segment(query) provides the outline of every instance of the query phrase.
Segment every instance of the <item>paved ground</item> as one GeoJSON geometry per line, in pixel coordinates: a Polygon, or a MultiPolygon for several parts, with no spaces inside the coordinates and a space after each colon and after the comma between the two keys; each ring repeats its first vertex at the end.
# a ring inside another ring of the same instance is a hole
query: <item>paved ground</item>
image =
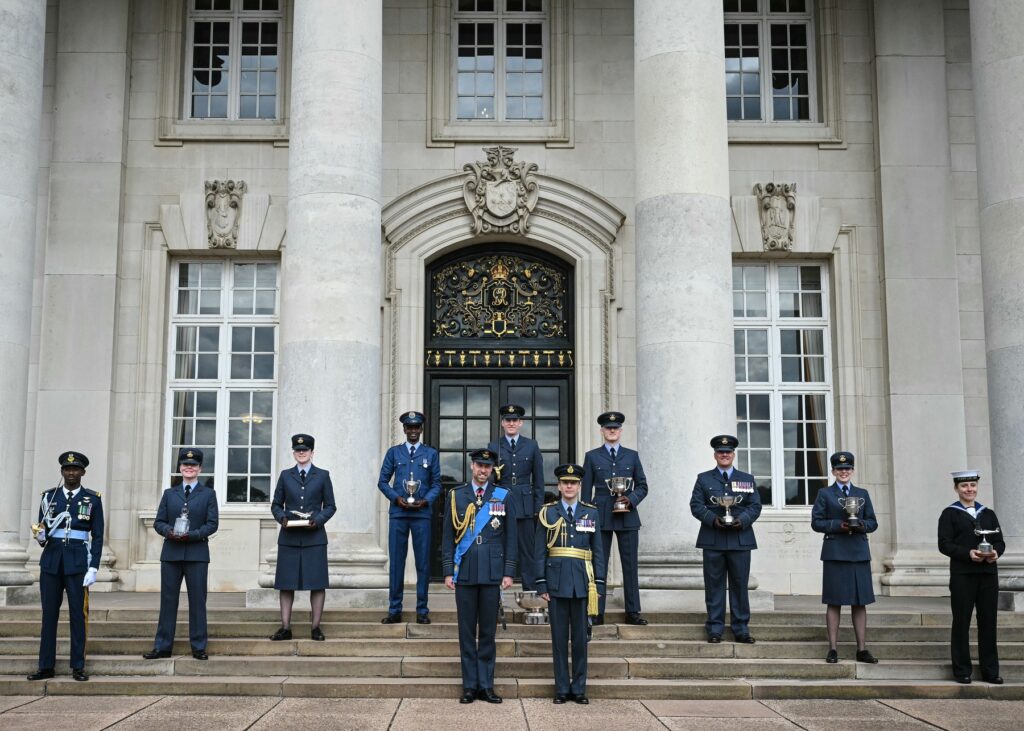
{"type": "Polygon", "coordinates": [[[215,729],[219,731],[250,729],[328,730],[349,729],[392,731],[497,729],[512,731],[587,729],[702,731],[754,731],[863,729],[884,726],[885,731],[940,729],[951,731],[1016,731],[1024,726],[1024,701],[954,700],[897,700],[877,701],[811,700],[775,701],[596,701],[587,706],[555,706],[547,699],[510,700],[499,706],[478,702],[466,707],[453,700],[415,699],[326,699],[153,696],[143,697],[0,697],[0,728],[19,729],[71,728],[77,731],[108,729],[215,729]]]}

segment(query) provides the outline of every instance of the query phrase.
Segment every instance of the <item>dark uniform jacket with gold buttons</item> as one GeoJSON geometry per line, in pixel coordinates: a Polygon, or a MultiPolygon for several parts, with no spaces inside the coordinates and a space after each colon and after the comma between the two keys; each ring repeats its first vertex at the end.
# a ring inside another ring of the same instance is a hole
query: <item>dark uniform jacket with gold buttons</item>
{"type": "Polygon", "coordinates": [[[860,497],[864,499],[864,504],[858,515],[866,532],[851,532],[842,528],[842,524],[850,518],[838,500],[846,496],[838,485],[834,483],[818,491],[812,511],[812,529],[817,532],[824,533],[823,544],[820,559],[824,561],[843,561],[852,562],[869,561],[871,557],[867,534],[876,531],[878,524],[868,491],[851,484],[849,490],[849,497],[860,497]]]}
{"type": "Polygon", "coordinates": [[[70,530],[86,532],[91,539],[91,545],[82,538],[51,537],[53,531],[68,528],[66,519],[54,523],[53,527],[45,525],[47,540],[40,558],[40,570],[51,575],[61,572],[65,575],[84,574],[90,568],[99,568],[103,545],[104,529],[104,517],[100,494],[81,486],[69,502],[63,487],[45,491],[40,503],[38,519],[42,524],[44,515],[43,505],[48,503],[51,516],[57,516],[66,511],[71,515],[70,530]]]}
{"type": "Polygon", "coordinates": [[[219,528],[219,510],[215,491],[199,482],[191,492],[189,497],[186,501],[183,485],[179,484],[165,490],[158,508],[154,524],[154,530],[165,539],[161,553],[160,561],[185,561],[210,562],[208,539],[219,528]],[[168,536],[187,501],[190,523],[190,529],[186,540],[171,540],[168,536]]]}
{"type": "Polygon", "coordinates": [[[606,447],[602,446],[586,452],[583,468],[584,472],[580,496],[597,507],[600,515],[601,530],[637,530],[642,526],[637,507],[648,494],[648,483],[637,451],[621,446],[617,447],[616,459],[612,459],[606,447]],[[634,508],[626,513],[613,513],[613,504],[616,499],[609,491],[605,480],[615,476],[632,477],[634,481],[633,489],[624,494],[634,508]]]}
{"type": "MultiPolygon", "coordinates": [[[[518,559],[518,545],[516,520],[519,516],[517,501],[506,495],[504,500],[498,500],[494,495],[495,486],[488,482],[481,502],[504,507],[505,516],[491,515],[485,526],[461,558],[457,583],[464,585],[477,584],[481,585],[500,584],[503,576],[515,576],[518,559]]],[[[461,521],[470,505],[475,505],[475,491],[471,484],[465,484],[452,489],[444,503],[442,550],[442,571],[444,576],[454,575],[454,557],[457,544],[455,528],[452,519],[452,494],[454,494],[456,518],[461,521]]],[[[474,525],[469,525],[468,532],[473,535],[474,525]]],[[[474,521],[482,517],[478,514],[474,521]]]]}
{"type": "Polygon", "coordinates": [[[279,524],[288,519],[298,519],[293,511],[313,513],[310,518],[316,526],[311,528],[289,528],[281,527],[278,538],[278,545],[301,547],[328,544],[328,538],[324,525],[336,513],[336,505],[329,471],[309,463],[305,483],[301,481],[298,466],[281,472],[277,482],[270,510],[279,524]]]}
{"type": "Polygon", "coordinates": [[[725,550],[748,550],[758,548],[752,525],[761,514],[762,506],[753,475],[734,469],[729,479],[723,479],[721,471],[717,468],[699,474],[692,493],[690,502],[691,514],[702,523],[695,546],[702,549],[725,550]],[[713,496],[719,498],[726,495],[742,495],[742,502],[730,508],[730,514],[739,521],[740,528],[717,528],[714,523],[716,517],[720,518],[725,515],[725,508],[711,502],[713,496]]]}
{"type": "Polygon", "coordinates": [[[589,580],[584,559],[549,555],[548,543],[553,540],[552,548],[563,547],[590,550],[593,572],[599,593],[604,593],[607,567],[600,530],[599,511],[596,506],[577,501],[574,507],[573,521],[570,521],[561,500],[542,507],[541,523],[536,532],[537,539],[534,553],[537,557],[537,593],[547,593],[556,598],[587,598],[589,580]],[[544,529],[544,525],[557,526],[560,518],[563,522],[556,530],[544,529]]]}

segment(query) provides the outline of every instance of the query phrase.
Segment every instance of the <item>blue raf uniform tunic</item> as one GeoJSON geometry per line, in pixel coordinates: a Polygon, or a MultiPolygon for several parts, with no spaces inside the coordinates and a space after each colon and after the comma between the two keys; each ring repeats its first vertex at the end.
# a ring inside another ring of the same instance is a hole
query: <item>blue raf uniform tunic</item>
{"type": "Polygon", "coordinates": [[[38,669],[51,670],[55,667],[57,625],[64,592],[68,598],[71,643],[70,650],[70,668],[84,669],[88,613],[88,589],[82,586],[88,568],[99,568],[103,546],[104,518],[100,494],[80,486],[68,501],[65,488],[57,488],[43,492],[37,520],[43,524],[44,504],[49,504],[49,515],[57,518],[52,528],[46,525],[47,539],[40,558],[40,590],[42,609],[42,621],[38,669]],[[70,525],[59,517],[66,511],[70,516],[70,525]]]}
{"type": "Polygon", "coordinates": [[[184,486],[178,485],[164,490],[154,522],[154,530],[165,538],[161,554],[161,593],[158,626],[153,649],[163,652],[172,650],[174,640],[180,589],[183,577],[186,584],[189,604],[189,627],[190,643],[193,651],[205,651],[208,638],[206,609],[208,569],[210,560],[208,538],[218,530],[219,513],[216,495],[213,489],[198,483],[186,498],[184,486]],[[167,538],[186,503],[190,520],[190,530],[185,541],[174,540],[167,538]]]}
{"type": "Polygon", "coordinates": [[[848,515],[838,501],[845,496],[843,490],[836,482],[826,488],[819,490],[812,509],[811,520],[813,530],[824,534],[820,559],[823,563],[822,587],[822,604],[861,606],[875,602],[871,577],[870,552],[867,534],[875,531],[878,525],[869,494],[866,490],[850,484],[849,497],[864,497],[864,504],[859,514],[866,533],[850,532],[842,528],[842,523],[848,519],[848,515]]]}
{"type": "Polygon", "coordinates": [[[298,466],[282,471],[277,482],[271,506],[273,517],[282,525],[278,538],[278,552],[274,587],[279,590],[322,590],[328,587],[327,535],[324,525],[336,513],[336,505],[329,471],[320,469],[309,463],[303,480],[298,466]],[[307,528],[300,527],[284,528],[284,520],[298,518],[294,512],[310,513],[315,527],[307,528]]]}
{"type": "Polygon", "coordinates": [[[489,444],[488,449],[498,454],[501,475],[495,470],[495,483],[509,490],[509,500],[515,501],[519,523],[517,527],[519,564],[522,575],[522,585],[524,590],[530,591],[535,589],[535,576],[534,537],[536,526],[535,519],[544,503],[544,481],[543,458],[539,445],[535,440],[520,435],[516,436],[514,449],[510,444],[508,437],[504,435],[489,444]]]}
{"type": "Polygon", "coordinates": [[[734,469],[729,477],[724,478],[720,470],[716,468],[698,475],[690,501],[691,514],[701,522],[696,545],[703,550],[703,566],[707,612],[706,631],[709,636],[721,636],[724,628],[726,593],[728,587],[732,632],[737,636],[749,635],[750,611],[748,593],[751,550],[758,548],[752,525],[760,515],[762,507],[753,475],[734,469]],[[740,523],[741,529],[716,527],[713,520],[725,516],[725,509],[712,503],[711,496],[720,497],[727,494],[741,495],[744,502],[731,508],[730,512],[740,523]]]}
{"type": "Polygon", "coordinates": [[[417,601],[416,610],[419,617],[428,615],[428,598],[431,527],[434,505],[441,492],[441,476],[438,452],[430,446],[420,443],[415,444],[415,452],[410,456],[408,441],[390,448],[385,455],[379,475],[378,489],[389,500],[389,615],[400,615],[403,607],[405,569],[410,535],[412,540],[417,578],[416,587],[417,601]],[[427,501],[428,505],[418,509],[407,509],[395,504],[396,498],[404,498],[408,496],[403,484],[410,476],[421,483],[414,497],[427,501]]]}
{"type": "MultiPolygon", "coordinates": [[[[584,472],[580,496],[598,508],[604,556],[609,558],[613,533],[617,538],[618,548],[623,574],[623,588],[626,614],[638,614],[641,610],[638,577],[638,534],[641,522],[637,507],[648,495],[648,483],[638,452],[620,445],[616,447],[616,455],[614,459],[605,445],[586,452],[583,466],[584,472]],[[615,476],[632,477],[634,481],[633,490],[625,494],[634,509],[626,513],[613,513],[613,504],[616,498],[609,492],[605,480],[615,476]]],[[[606,596],[601,594],[599,614],[604,615],[606,596]]]]}
{"type": "Polygon", "coordinates": [[[587,616],[589,587],[592,577],[599,595],[604,596],[607,564],[600,528],[599,510],[596,506],[576,501],[571,521],[562,500],[542,507],[535,551],[538,557],[537,592],[550,594],[549,609],[556,694],[581,696],[586,694],[587,668],[587,616]],[[591,552],[591,575],[584,559],[552,555],[559,548],[583,549],[591,552]],[[569,648],[570,636],[572,647],[572,679],[569,675],[569,648]]]}
{"type": "Polygon", "coordinates": [[[466,527],[470,535],[480,531],[462,556],[456,573],[456,530],[452,520],[463,521],[470,506],[475,506],[475,491],[471,483],[453,488],[444,504],[442,551],[442,567],[444,576],[455,576],[458,623],[463,688],[467,690],[493,689],[496,651],[495,639],[501,583],[504,576],[514,577],[517,563],[517,506],[515,500],[498,500],[494,495],[495,485],[485,484],[482,502],[488,506],[491,515],[480,527],[480,514],[466,527]]]}

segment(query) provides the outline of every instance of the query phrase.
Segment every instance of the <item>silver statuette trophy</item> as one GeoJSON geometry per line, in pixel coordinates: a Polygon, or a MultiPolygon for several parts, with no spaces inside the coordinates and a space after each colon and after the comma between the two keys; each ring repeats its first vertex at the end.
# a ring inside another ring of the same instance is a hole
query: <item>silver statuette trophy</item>
{"type": "Polygon", "coordinates": [[[743,495],[724,495],[720,497],[712,495],[710,499],[713,504],[721,506],[725,508],[725,514],[721,519],[722,525],[731,526],[736,522],[736,518],[732,516],[730,510],[732,506],[742,503],[743,499],[743,495]]]}
{"type": "Polygon", "coordinates": [[[989,535],[1000,533],[1000,529],[991,529],[993,530],[983,529],[975,529],[974,533],[982,539],[978,545],[976,550],[983,556],[990,556],[995,555],[996,552],[993,546],[988,540],[989,535]]]}
{"type": "Polygon", "coordinates": [[[295,517],[289,517],[286,519],[284,528],[311,528],[310,522],[313,512],[306,512],[291,510],[290,515],[295,517]]]}
{"type": "Polygon", "coordinates": [[[841,506],[847,514],[846,522],[850,528],[859,528],[861,525],[861,520],[858,516],[859,511],[865,505],[865,499],[862,497],[848,496],[850,497],[840,497],[839,502],[841,506]]]}
{"type": "Polygon", "coordinates": [[[403,482],[407,496],[405,499],[406,504],[411,506],[416,504],[417,500],[415,496],[421,485],[421,481],[414,479],[413,475],[410,471],[409,479],[403,482]]]}
{"type": "Polygon", "coordinates": [[[612,513],[628,513],[631,509],[629,501],[624,495],[632,490],[634,486],[634,481],[632,477],[625,477],[619,476],[606,479],[605,481],[609,492],[615,497],[612,513]]]}

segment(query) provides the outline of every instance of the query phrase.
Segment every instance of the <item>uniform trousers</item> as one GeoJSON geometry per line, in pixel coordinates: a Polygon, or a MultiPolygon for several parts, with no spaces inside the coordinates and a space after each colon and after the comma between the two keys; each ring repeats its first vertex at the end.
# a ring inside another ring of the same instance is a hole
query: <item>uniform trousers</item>
{"type": "Polygon", "coordinates": [[[180,590],[183,577],[187,588],[189,610],[189,636],[192,650],[205,651],[208,639],[206,601],[207,593],[208,563],[196,561],[161,561],[161,593],[158,626],[154,647],[158,651],[171,651],[174,643],[180,590]]]}
{"type": "Polygon", "coordinates": [[[951,574],[950,581],[952,619],[951,638],[951,656],[954,675],[958,677],[972,676],[972,666],[970,650],[970,624],[973,611],[977,612],[979,666],[984,679],[999,676],[999,663],[997,649],[998,574],[951,574]]]}
{"type": "Polygon", "coordinates": [[[551,628],[553,660],[556,694],[565,695],[571,693],[575,695],[584,695],[586,691],[587,671],[587,598],[563,598],[551,597],[548,608],[551,628]],[[572,650],[572,678],[570,683],[568,657],[570,638],[572,650]]]}
{"type": "Polygon", "coordinates": [[[523,589],[525,591],[536,591],[536,585],[534,553],[535,549],[535,533],[538,524],[535,517],[517,518],[518,547],[519,563],[523,589]]]}
{"type": "Polygon", "coordinates": [[[389,614],[400,614],[403,608],[405,570],[409,539],[411,533],[417,578],[416,585],[416,610],[418,615],[428,615],[428,593],[431,529],[431,521],[427,519],[394,519],[389,520],[389,614]]]}
{"type": "Polygon", "coordinates": [[[749,578],[751,557],[749,550],[732,550],[722,551],[711,549],[703,549],[703,569],[707,612],[706,631],[709,635],[713,634],[722,635],[724,627],[726,591],[728,587],[729,605],[732,631],[736,636],[749,634],[750,609],[747,588],[749,578]]]}
{"type": "Polygon", "coordinates": [[[42,626],[41,630],[38,669],[54,669],[56,657],[56,638],[60,611],[63,601],[63,594],[67,593],[70,625],[70,667],[74,669],[84,669],[88,605],[88,589],[82,586],[85,574],[81,573],[65,575],[62,557],[55,574],[40,572],[40,590],[42,609],[42,626]]]}
{"type": "Polygon", "coordinates": [[[463,689],[472,690],[490,689],[494,687],[494,674],[496,651],[495,641],[498,607],[500,596],[500,586],[495,584],[477,585],[464,585],[456,583],[456,602],[458,621],[463,689]]]}
{"type": "MultiPolygon", "coordinates": [[[[601,530],[601,536],[605,555],[609,563],[611,559],[611,545],[613,533],[616,537],[623,577],[623,588],[626,613],[640,613],[641,609],[638,579],[638,530],[601,530]]],[[[606,594],[601,594],[599,601],[599,614],[603,616],[605,612],[606,594]]]]}

